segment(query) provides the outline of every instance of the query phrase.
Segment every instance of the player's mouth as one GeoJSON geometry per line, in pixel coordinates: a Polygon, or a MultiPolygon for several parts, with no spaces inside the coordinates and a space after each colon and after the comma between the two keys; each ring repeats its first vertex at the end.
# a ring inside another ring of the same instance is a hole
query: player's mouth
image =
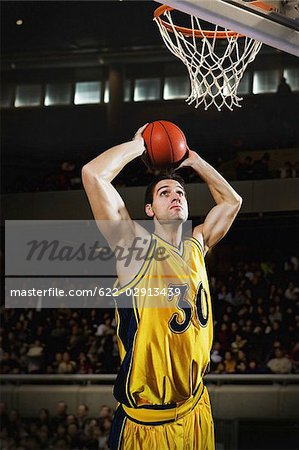
{"type": "Polygon", "coordinates": [[[176,208],[177,210],[177,208],[182,210],[183,209],[181,205],[176,204],[176,205],[171,206],[170,209],[172,209],[176,208]]]}

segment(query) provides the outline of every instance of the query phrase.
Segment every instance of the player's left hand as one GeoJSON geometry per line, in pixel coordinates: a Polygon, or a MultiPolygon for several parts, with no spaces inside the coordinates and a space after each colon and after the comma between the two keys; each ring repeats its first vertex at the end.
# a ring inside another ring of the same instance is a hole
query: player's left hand
{"type": "Polygon", "coordinates": [[[147,127],[148,123],[146,123],[137,130],[132,140],[137,141],[142,140],[143,142],[143,138],[142,134],[146,127],[147,127]]]}
{"type": "Polygon", "coordinates": [[[188,148],[188,153],[187,158],[185,158],[181,164],[174,170],[176,170],[180,169],[184,167],[192,167],[198,160],[200,158],[198,154],[195,152],[189,149],[188,148]]]}

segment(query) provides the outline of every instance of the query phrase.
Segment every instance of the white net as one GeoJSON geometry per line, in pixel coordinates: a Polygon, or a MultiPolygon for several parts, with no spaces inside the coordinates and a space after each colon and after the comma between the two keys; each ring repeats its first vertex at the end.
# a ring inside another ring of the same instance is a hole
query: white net
{"type": "Polygon", "coordinates": [[[186,100],[188,104],[193,104],[197,109],[202,103],[206,111],[213,104],[220,111],[224,106],[232,110],[234,106],[241,107],[240,102],[243,98],[238,96],[238,87],[247,65],[252,62],[263,44],[254,39],[247,37],[243,37],[226,29],[215,26],[215,30],[207,32],[202,30],[198,17],[190,16],[190,31],[188,35],[182,33],[173,22],[170,10],[166,10],[163,15],[163,21],[159,16],[154,19],[159,27],[162,37],[168,49],[186,65],[191,83],[191,93],[186,100]],[[217,35],[224,35],[220,40],[217,35]]]}

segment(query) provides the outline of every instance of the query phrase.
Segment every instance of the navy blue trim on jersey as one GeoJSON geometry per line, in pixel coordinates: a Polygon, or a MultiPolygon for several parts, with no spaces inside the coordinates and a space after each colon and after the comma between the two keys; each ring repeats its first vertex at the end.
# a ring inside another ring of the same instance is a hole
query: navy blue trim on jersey
{"type": "Polygon", "coordinates": [[[108,445],[109,449],[114,450],[120,450],[122,441],[123,432],[127,418],[126,414],[121,406],[119,406],[116,411],[114,416],[110,433],[109,438],[108,445]]]}
{"type": "Polygon", "coordinates": [[[177,407],[177,404],[175,403],[170,403],[172,404],[158,405],[148,405],[146,404],[138,407],[138,409],[145,409],[162,410],[173,409],[177,407]]]}
{"type": "Polygon", "coordinates": [[[194,391],[193,394],[194,397],[196,395],[200,388],[202,388],[202,391],[200,395],[198,400],[200,400],[201,397],[204,391],[204,387],[203,383],[200,383],[194,391]]]}
{"type": "Polygon", "coordinates": [[[166,424],[175,422],[176,420],[177,419],[173,419],[162,421],[150,422],[146,422],[140,421],[132,417],[125,413],[127,418],[131,421],[137,424],[145,426],[157,426],[166,424]]]}
{"type": "Polygon", "coordinates": [[[200,252],[200,253],[204,255],[204,250],[202,245],[198,239],[193,236],[189,238],[184,239],[187,240],[188,240],[192,242],[199,248],[200,252]]]}
{"type": "Polygon", "coordinates": [[[119,317],[118,336],[121,340],[127,353],[131,349],[133,341],[137,327],[137,323],[135,314],[132,296],[127,296],[125,292],[116,297],[115,300],[119,317]],[[127,307],[122,307],[125,303],[127,307]]]}
{"type": "MultiPolygon", "coordinates": [[[[163,425],[169,423],[174,423],[177,419],[175,418],[163,421],[145,422],[138,420],[132,417],[126,412],[125,413],[126,415],[129,420],[137,424],[141,425],[152,426],[156,426],[163,425]]],[[[173,403],[175,404],[161,405],[143,405],[137,408],[140,409],[145,409],[158,410],[156,411],[163,409],[175,409],[177,408],[177,404],[173,403]]],[[[202,389],[199,396],[196,400],[189,412],[189,413],[194,410],[201,398],[204,392],[204,386],[201,382],[198,387],[196,389],[194,393],[194,397],[197,394],[200,388],[202,389]]]]}
{"type": "MultiPolygon", "coordinates": [[[[137,310],[135,306],[134,297],[132,296],[130,300],[131,306],[130,308],[126,308],[118,307],[119,324],[118,329],[118,336],[122,342],[126,353],[122,363],[115,383],[113,392],[115,397],[119,403],[122,403],[129,407],[137,406],[135,400],[130,393],[129,388],[129,381],[132,368],[133,360],[134,345],[138,326],[139,315],[137,314],[137,310]]],[[[124,293],[115,298],[116,304],[122,305],[122,298],[125,296],[128,302],[128,297],[125,292],[124,293]]]]}
{"type": "Polygon", "coordinates": [[[164,242],[171,247],[173,251],[177,254],[178,254],[178,256],[182,257],[183,251],[183,244],[184,243],[180,242],[179,247],[177,247],[173,244],[169,242],[155,233],[153,233],[154,236],[164,242]]]}

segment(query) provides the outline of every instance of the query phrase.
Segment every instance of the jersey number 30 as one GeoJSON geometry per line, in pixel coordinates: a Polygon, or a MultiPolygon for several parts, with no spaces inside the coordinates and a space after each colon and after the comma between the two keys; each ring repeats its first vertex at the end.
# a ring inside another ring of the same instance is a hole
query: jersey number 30
{"type": "MultiPolygon", "coordinates": [[[[169,326],[172,332],[177,333],[182,333],[186,331],[189,327],[191,323],[192,313],[192,306],[190,302],[186,299],[186,295],[189,288],[188,284],[170,284],[169,287],[171,292],[175,292],[177,294],[171,294],[168,298],[169,301],[172,301],[174,296],[176,297],[176,306],[183,314],[183,320],[181,317],[182,315],[177,312],[173,313],[173,314],[169,321],[169,326]],[[179,295],[177,293],[179,289],[179,295]]],[[[196,314],[198,321],[203,328],[207,325],[209,317],[209,306],[208,302],[207,293],[201,283],[200,283],[197,290],[196,299],[196,314]]]]}

